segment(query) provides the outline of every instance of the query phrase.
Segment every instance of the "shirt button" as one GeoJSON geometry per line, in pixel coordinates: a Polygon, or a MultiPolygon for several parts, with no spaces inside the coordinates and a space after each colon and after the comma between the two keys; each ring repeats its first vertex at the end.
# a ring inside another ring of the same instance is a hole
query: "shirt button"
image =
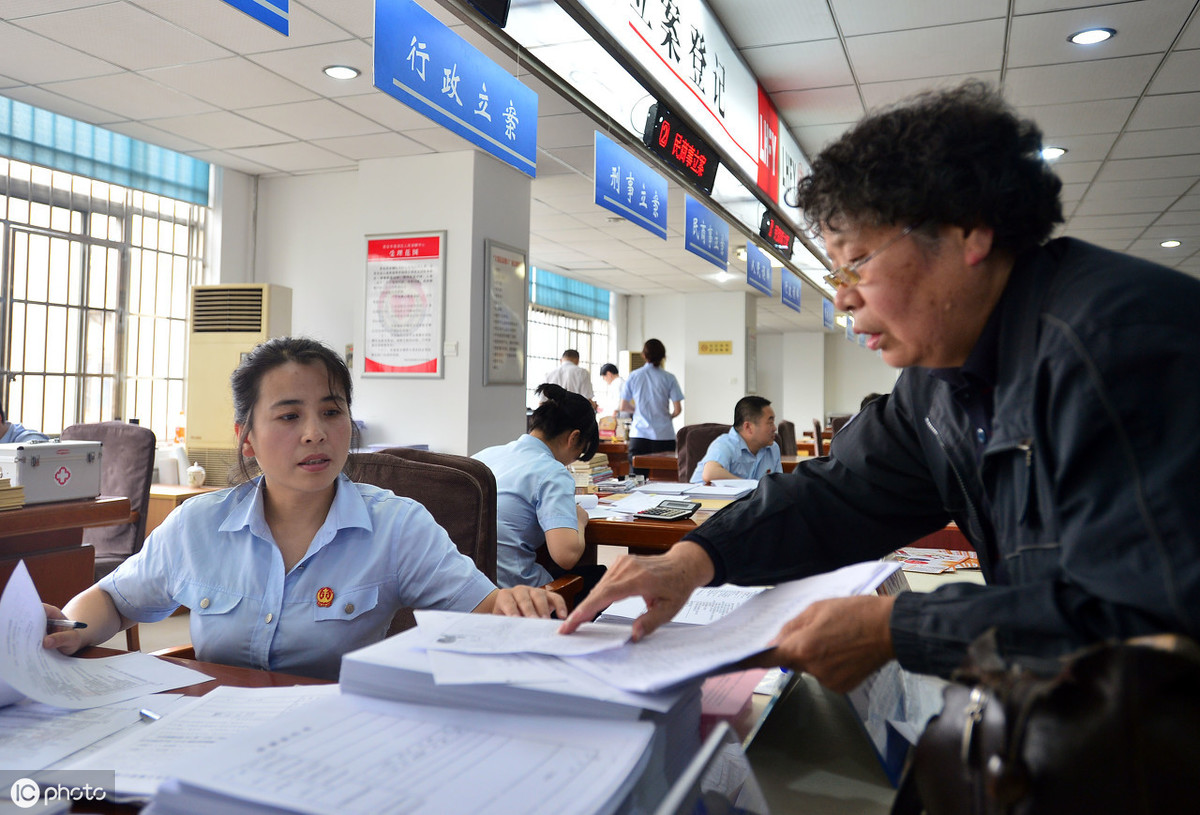
{"type": "Polygon", "coordinates": [[[268,613],[265,618],[265,622],[268,624],[272,622],[273,618],[273,614],[272,613],[268,613]]]}
{"type": "Polygon", "coordinates": [[[355,609],[354,603],[347,603],[344,608],[345,614],[352,614],[355,609]]]}
{"type": "Polygon", "coordinates": [[[210,599],[206,597],[200,601],[199,606],[203,609],[207,609],[210,605],[210,599]]]}
{"type": "Polygon", "coordinates": [[[982,444],[986,442],[987,438],[986,431],[982,428],[977,428],[976,432],[976,436],[978,443],[982,444]]]}

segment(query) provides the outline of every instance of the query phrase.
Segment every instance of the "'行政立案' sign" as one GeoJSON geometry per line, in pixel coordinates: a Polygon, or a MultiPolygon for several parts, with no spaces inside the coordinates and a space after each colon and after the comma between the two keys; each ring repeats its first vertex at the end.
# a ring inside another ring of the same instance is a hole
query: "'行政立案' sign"
{"type": "Polygon", "coordinates": [[[411,0],[375,0],[374,86],[530,176],[536,176],[536,157],[538,101],[536,94],[411,0]]]}

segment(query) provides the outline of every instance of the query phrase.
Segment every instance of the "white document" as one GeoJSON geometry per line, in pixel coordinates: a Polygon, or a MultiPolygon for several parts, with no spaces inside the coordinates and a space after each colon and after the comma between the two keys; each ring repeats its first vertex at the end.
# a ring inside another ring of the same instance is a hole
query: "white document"
{"type": "Polygon", "coordinates": [[[720,479],[707,484],[692,484],[684,493],[688,496],[694,498],[718,498],[735,499],[754,491],[758,485],[758,481],[754,479],[720,479]]]}
{"type": "Polygon", "coordinates": [[[595,494],[577,494],[575,497],[575,501],[577,505],[585,510],[591,510],[596,508],[598,503],[598,496],[595,494]]]}
{"type": "Polygon", "coordinates": [[[84,659],[71,657],[41,647],[46,631],[46,616],[34,585],[22,560],[14,571],[0,599],[0,653],[5,657],[0,662],[0,679],[25,696],[47,704],[74,709],[95,707],[151,693],[209,681],[211,676],[138,652],[100,659],[84,659]]]}
{"type": "Polygon", "coordinates": [[[557,666],[565,665],[560,660],[536,654],[502,654],[490,655],[462,654],[448,651],[426,650],[435,683],[439,685],[474,684],[544,684],[564,683],[564,678],[557,666]]]}
{"type": "Polygon", "coordinates": [[[246,688],[222,686],[119,740],[75,763],[64,765],[63,769],[110,769],[116,771],[116,791],[122,795],[151,796],[175,764],[197,750],[234,739],[257,726],[318,699],[337,696],[340,689],[335,685],[301,685],[275,688],[246,688]]]}
{"type": "MultiPolygon", "coordinates": [[[[671,623],[694,625],[705,625],[723,617],[766,589],[766,587],[746,587],[727,584],[717,587],[702,587],[695,589],[687,602],[672,619],[671,623]]],[[[634,620],[646,613],[647,607],[642,597],[636,596],[618,601],[609,606],[603,613],[604,619],[613,618],[625,620],[634,620]]]]}
{"type": "Polygon", "coordinates": [[[611,513],[617,515],[631,515],[641,510],[656,506],[666,497],[674,497],[642,492],[636,492],[628,495],[611,505],[611,513]]]}
{"type": "Polygon", "coordinates": [[[633,489],[635,493],[649,493],[663,495],[681,495],[696,485],[690,483],[680,482],[650,481],[633,489]]]}
{"type": "Polygon", "coordinates": [[[618,649],[568,659],[579,669],[620,688],[643,692],[666,688],[688,679],[705,675],[716,669],[767,649],[784,623],[818,600],[869,593],[899,567],[895,562],[870,561],[845,567],[836,571],[782,584],[759,594],[722,619],[702,627],[673,626],[660,628],[640,642],[628,644],[618,649]]]}
{"type": "Polygon", "coordinates": [[[72,711],[28,700],[0,709],[0,767],[18,767],[29,770],[39,770],[111,734],[135,724],[139,719],[138,707],[128,706],[108,706],[72,711]]]}
{"type": "Polygon", "coordinates": [[[630,634],[629,626],[595,623],[586,623],[570,636],[557,633],[562,621],[536,618],[527,618],[433,610],[419,610],[414,612],[426,650],[439,650],[473,654],[496,654],[533,653],[561,656],[588,654],[619,647],[628,641],[630,634]]]}
{"type": "Polygon", "coordinates": [[[262,811],[350,815],[404,812],[413,815],[443,815],[447,813],[549,815],[611,813],[632,787],[647,758],[653,725],[645,722],[575,719],[566,728],[561,718],[410,705],[343,694],[312,703],[234,740],[191,755],[174,768],[178,782],[163,786],[149,811],[178,813],[230,811],[230,799],[256,804],[262,811]]]}

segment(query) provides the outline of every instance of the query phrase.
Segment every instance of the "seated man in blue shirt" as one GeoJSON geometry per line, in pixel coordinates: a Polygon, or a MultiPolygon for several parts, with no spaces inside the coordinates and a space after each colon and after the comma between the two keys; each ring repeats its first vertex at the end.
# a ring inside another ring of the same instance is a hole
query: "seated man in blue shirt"
{"type": "Polygon", "coordinates": [[[49,437],[34,430],[25,428],[21,424],[8,421],[4,410],[0,406],[0,443],[18,443],[36,441],[47,441],[49,437]]]}
{"type": "Polygon", "coordinates": [[[776,415],[768,400],[759,396],[745,396],[736,403],[733,425],[727,434],[719,437],[712,442],[703,458],[697,465],[690,479],[693,483],[709,482],[720,479],[759,479],[769,473],[782,471],[780,449],[776,441],[776,415]]]}

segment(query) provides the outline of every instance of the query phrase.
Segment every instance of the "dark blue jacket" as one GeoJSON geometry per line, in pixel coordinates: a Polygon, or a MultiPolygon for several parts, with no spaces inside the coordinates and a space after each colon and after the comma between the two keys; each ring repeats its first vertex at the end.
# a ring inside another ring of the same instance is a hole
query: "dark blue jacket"
{"type": "Polygon", "coordinates": [[[955,520],[978,550],[987,585],[956,583],[927,594],[907,593],[898,597],[890,621],[899,664],[912,671],[947,675],[960,664],[970,641],[994,625],[1004,654],[1036,663],[1100,639],[1171,630],[1200,639],[1200,281],[1155,265],[1070,239],[1058,239],[1018,260],[998,307],[998,363],[992,431],[980,458],[967,414],[951,397],[949,384],[918,368],[904,370],[891,397],[873,402],[835,437],[829,457],[802,463],[792,474],[768,476],[754,494],[720,512],[688,537],[706,548],[716,567],[716,582],[774,583],[881,556],[955,520]]]}

